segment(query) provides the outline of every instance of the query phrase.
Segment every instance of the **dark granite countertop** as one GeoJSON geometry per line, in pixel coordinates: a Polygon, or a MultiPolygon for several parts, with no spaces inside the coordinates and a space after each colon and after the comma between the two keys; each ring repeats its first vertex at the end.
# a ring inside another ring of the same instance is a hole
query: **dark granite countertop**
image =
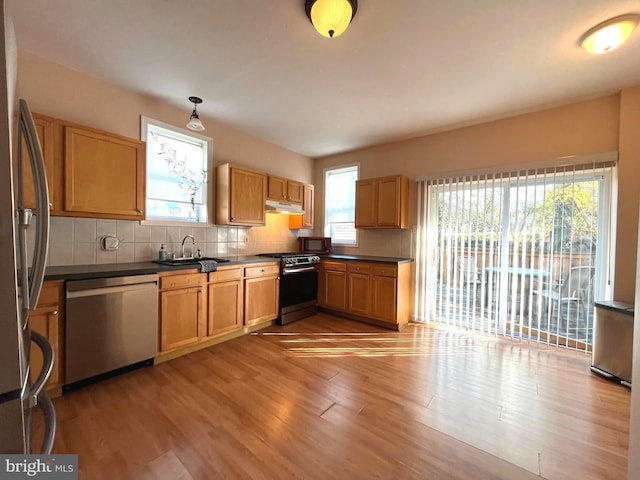
{"type": "MultiPolygon", "coordinates": [[[[179,270],[198,269],[197,265],[190,264],[174,266],[166,266],[154,263],[150,262],[141,262],[110,264],[75,265],[61,266],[51,266],[46,268],[45,275],[45,280],[79,280],[110,277],[159,273],[179,270]]],[[[223,266],[267,262],[279,262],[274,258],[254,256],[228,256],[229,262],[219,263],[219,267],[223,266]]]]}
{"type": "Polygon", "coordinates": [[[413,260],[409,258],[383,257],[374,256],[356,255],[331,254],[327,255],[323,255],[322,258],[328,258],[344,260],[354,260],[370,262],[400,264],[413,262],[413,260]]]}

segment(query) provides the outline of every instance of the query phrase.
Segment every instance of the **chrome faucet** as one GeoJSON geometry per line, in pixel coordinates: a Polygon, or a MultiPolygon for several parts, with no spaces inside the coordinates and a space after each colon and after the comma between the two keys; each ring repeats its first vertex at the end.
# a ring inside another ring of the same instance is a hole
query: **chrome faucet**
{"type": "Polygon", "coordinates": [[[196,242],[193,236],[189,234],[184,237],[181,244],[181,258],[185,258],[185,251],[184,253],[185,246],[185,242],[189,237],[192,241],[192,250],[191,255],[193,258],[194,254],[196,242]]]}

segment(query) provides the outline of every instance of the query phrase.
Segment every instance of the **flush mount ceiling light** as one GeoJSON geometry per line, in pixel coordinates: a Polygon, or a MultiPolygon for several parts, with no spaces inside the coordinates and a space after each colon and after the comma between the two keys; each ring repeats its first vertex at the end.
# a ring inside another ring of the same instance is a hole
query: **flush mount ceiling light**
{"type": "Polygon", "coordinates": [[[196,108],[198,104],[202,103],[203,101],[200,97],[191,96],[187,99],[194,104],[194,108],[189,121],[186,126],[191,130],[198,131],[203,131],[205,128],[198,116],[196,108]]]}
{"type": "Polygon", "coordinates": [[[354,17],[357,9],[357,0],[306,0],[305,9],[307,15],[318,32],[325,37],[333,38],[342,34],[347,28],[354,17]]]}
{"type": "Polygon", "coordinates": [[[610,19],[597,25],[586,32],[580,39],[580,45],[588,52],[594,54],[600,54],[605,53],[616,48],[625,42],[629,37],[637,25],[640,16],[635,14],[627,14],[610,19]]]}

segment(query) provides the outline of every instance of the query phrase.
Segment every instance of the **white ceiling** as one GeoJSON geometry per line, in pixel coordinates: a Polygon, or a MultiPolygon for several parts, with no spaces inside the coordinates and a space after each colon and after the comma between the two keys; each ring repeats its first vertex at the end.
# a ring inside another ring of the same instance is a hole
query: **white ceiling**
{"type": "Polygon", "coordinates": [[[591,56],[578,47],[577,40],[590,27],[613,16],[640,11],[640,0],[360,0],[357,14],[348,30],[340,38],[328,39],[317,34],[304,13],[304,0],[7,0],[15,24],[19,48],[87,74],[183,106],[188,117],[190,94],[204,98],[200,112],[261,138],[312,158],[508,116],[605,94],[640,83],[640,31],[635,31],[626,45],[606,55],[591,56]]]}

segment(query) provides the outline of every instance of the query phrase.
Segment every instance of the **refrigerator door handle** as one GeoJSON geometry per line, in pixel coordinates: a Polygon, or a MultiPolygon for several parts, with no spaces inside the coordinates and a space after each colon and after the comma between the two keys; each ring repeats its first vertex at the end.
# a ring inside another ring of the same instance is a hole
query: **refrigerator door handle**
{"type": "Polygon", "coordinates": [[[38,398],[38,403],[42,409],[44,414],[44,439],[40,454],[46,455],[50,455],[52,451],[56,432],[56,415],[54,407],[50,399],[46,393],[41,393],[38,398]]]}
{"type": "Polygon", "coordinates": [[[47,261],[49,237],[49,196],[44,159],[33,119],[27,103],[24,99],[19,99],[20,118],[19,127],[25,142],[29,156],[34,181],[36,206],[36,219],[35,244],[30,288],[29,293],[29,310],[35,309],[37,304],[44,279],[44,273],[47,261]]]}
{"type": "Polygon", "coordinates": [[[43,356],[43,367],[37,379],[30,389],[29,398],[29,407],[31,408],[37,405],[39,397],[41,397],[42,391],[52,372],[54,361],[54,355],[53,348],[45,337],[38,333],[32,330],[30,333],[32,341],[41,349],[43,356]]]}

